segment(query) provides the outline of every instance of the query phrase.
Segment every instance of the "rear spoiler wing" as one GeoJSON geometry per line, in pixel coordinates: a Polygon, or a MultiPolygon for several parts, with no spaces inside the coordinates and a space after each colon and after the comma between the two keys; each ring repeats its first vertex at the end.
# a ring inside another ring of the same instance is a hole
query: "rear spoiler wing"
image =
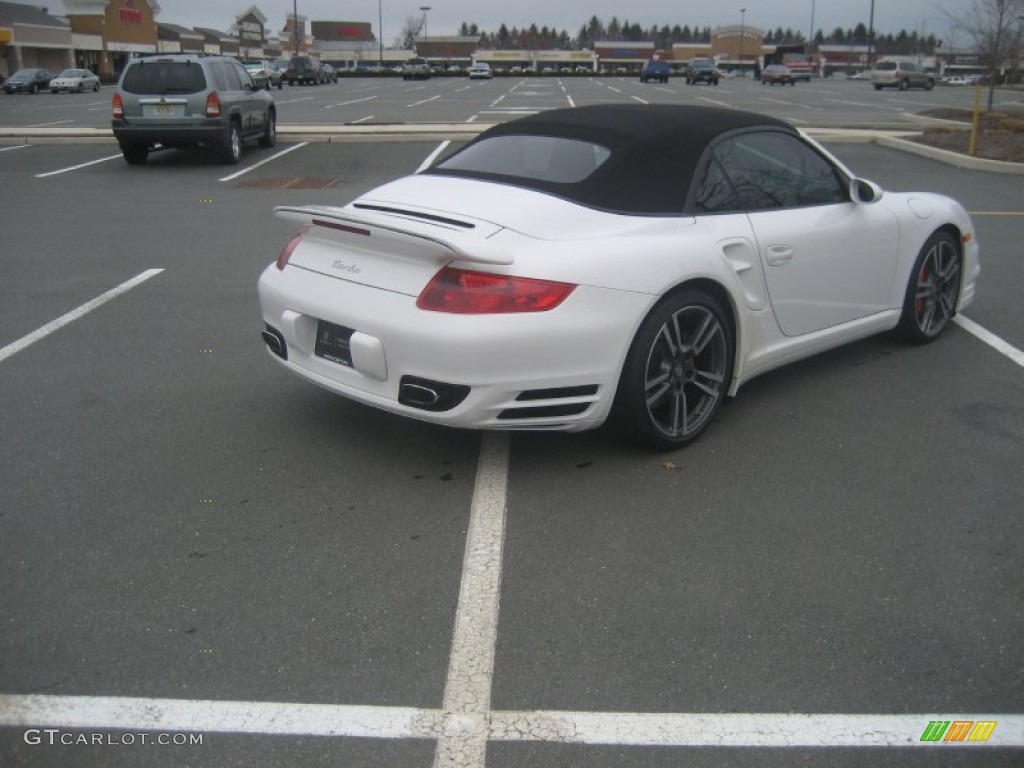
{"type": "Polygon", "coordinates": [[[276,217],[307,227],[320,226],[342,233],[358,237],[380,235],[412,238],[438,246],[450,252],[454,258],[467,261],[498,265],[510,265],[514,263],[514,257],[502,248],[493,246],[488,238],[494,234],[485,236],[411,218],[406,219],[398,215],[384,215],[369,213],[356,213],[333,207],[311,206],[277,206],[273,210],[276,217]]]}

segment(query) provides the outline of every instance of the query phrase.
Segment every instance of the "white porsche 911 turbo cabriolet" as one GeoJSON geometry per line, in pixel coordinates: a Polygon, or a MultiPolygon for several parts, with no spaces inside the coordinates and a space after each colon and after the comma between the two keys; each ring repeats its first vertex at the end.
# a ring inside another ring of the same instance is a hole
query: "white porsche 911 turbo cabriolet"
{"type": "Polygon", "coordinates": [[[275,359],[291,371],[338,394],[406,416],[458,427],[578,431],[596,427],[612,416],[637,438],[662,450],[683,446],[702,434],[724,399],[753,377],[789,362],[890,329],[914,343],[930,342],[973,298],[980,265],[971,219],[957,202],[935,193],[891,193],[853,174],[822,147],[785,122],[737,110],[675,105],[599,105],[548,111],[492,127],[430,169],[386,184],[343,206],[277,207],[276,214],[299,229],[258,281],[265,343],[275,359]]]}

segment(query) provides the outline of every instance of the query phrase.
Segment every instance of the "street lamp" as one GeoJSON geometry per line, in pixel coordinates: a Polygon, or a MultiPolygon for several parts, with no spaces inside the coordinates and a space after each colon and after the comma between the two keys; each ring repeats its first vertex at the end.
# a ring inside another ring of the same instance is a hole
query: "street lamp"
{"type": "Polygon", "coordinates": [[[743,53],[745,30],[745,15],[746,9],[741,7],[741,22],[739,56],[739,64],[740,74],[743,75],[743,53]]]}
{"type": "Polygon", "coordinates": [[[382,0],[378,0],[379,24],[378,28],[379,44],[379,68],[382,73],[383,71],[383,32],[382,9],[382,0]]]}
{"type": "Polygon", "coordinates": [[[870,7],[868,38],[867,67],[872,69],[873,65],[872,58],[872,53],[874,37],[873,25],[875,2],[871,0],[870,7]]]}
{"type": "Polygon", "coordinates": [[[297,4],[297,0],[293,0],[293,32],[294,52],[295,56],[299,56],[299,34],[298,25],[297,4]]]}
{"type": "MultiPolygon", "coordinates": [[[[427,35],[427,12],[431,10],[431,6],[421,6],[420,9],[423,13],[423,31],[424,47],[424,51],[426,51],[427,35]]],[[[424,53],[424,57],[426,60],[426,53],[424,53]]]]}

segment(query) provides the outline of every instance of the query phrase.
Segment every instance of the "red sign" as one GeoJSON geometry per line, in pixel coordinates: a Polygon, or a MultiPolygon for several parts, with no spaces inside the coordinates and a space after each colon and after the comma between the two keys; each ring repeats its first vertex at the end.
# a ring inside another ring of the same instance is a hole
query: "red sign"
{"type": "Polygon", "coordinates": [[[119,11],[120,20],[125,23],[141,24],[143,19],[142,14],[139,10],[129,7],[121,7],[119,11]]]}

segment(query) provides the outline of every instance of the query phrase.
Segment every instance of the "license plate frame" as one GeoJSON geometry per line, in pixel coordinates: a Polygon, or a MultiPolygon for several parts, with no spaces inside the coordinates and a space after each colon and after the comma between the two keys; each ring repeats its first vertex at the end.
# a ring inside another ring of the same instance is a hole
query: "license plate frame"
{"type": "Polygon", "coordinates": [[[154,104],[152,106],[153,114],[160,116],[174,116],[176,109],[173,104],[154,104]]]}
{"type": "Polygon", "coordinates": [[[318,319],[314,352],[316,356],[347,367],[353,367],[350,343],[351,336],[355,333],[354,329],[318,319]]]}

